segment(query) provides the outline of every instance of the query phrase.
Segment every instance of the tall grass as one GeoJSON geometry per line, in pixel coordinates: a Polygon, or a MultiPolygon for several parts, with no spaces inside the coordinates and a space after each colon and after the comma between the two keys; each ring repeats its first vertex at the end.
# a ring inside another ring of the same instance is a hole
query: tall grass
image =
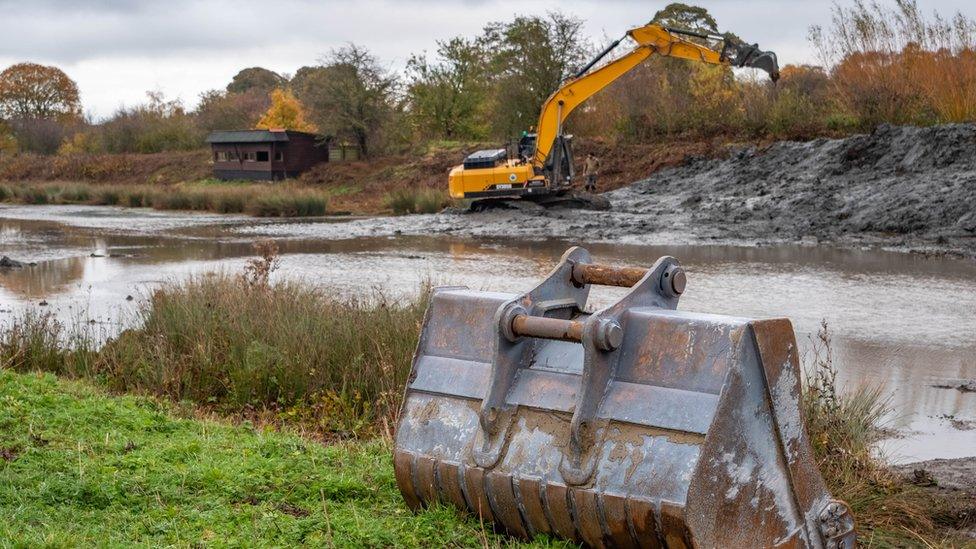
{"type": "Polygon", "coordinates": [[[450,203],[450,198],[442,191],[434,189],[420,189],[411,187],[394,190],[386,196],[386,205],[395,215],[418,214],[429,214],[439,212],[450,203]]]}
{"type": "Polygon", "coordinates": [[[162,186],[73,183],[7,183],[0,186],[0,201],[30,204],[78,204],[117,205],[131,207],[149,207],[161,210],[183,210],[206,211],[221,213],[243,213],[263,217],[304,217],[326,215],[328,205],[328,193],[324,191],[283,185],[247,185],[221,184],[162,186]]]}
{"type": "Polygon", "coordinates": [[[224,413],[253,414],[265,420],[296,423],[329,436],[364,436],[392,426],[416,344],[426,296],[404,303],[392,302],[379,295],[362,298],[339,298],[307,284],[287,281],[271,284],[267,280],[276,260],[273,250],[263,250],[263,258],[252,261],[243,275],[213,274],[165,285],[153,293],[139,313],[138,328],[127,330],[96,351],[91,338],[74,335],[51,316],[26,315],[0,337],[0,363],[20,371],[47,371],[71,377],[97,377],[114,390],[153,394],[180,401],[188,400],[224,413]]]}

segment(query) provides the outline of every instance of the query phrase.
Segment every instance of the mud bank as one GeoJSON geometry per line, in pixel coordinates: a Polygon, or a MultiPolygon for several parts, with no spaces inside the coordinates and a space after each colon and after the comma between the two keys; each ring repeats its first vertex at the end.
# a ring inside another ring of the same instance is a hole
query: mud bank
{"type": "Polygon", "coordinates": [[[893,467],[895,472],[905,477],[907,481],[918,485],[951,503],[950,511],[955,516],[947,517],[958,524],[956,533],[964,537],[976,541],[976,457],[953,459],[937,459],[893,467]]]}
{"type": "Polygon", "coordinates": [[[835,242],[878,242],[894,245],[976,251],[976,124],[958,124],[926,128],[881,126],[871,134],[833,140],[821,139],[808,142],[780,142],[764,148],[741,149],[723,160],[691,160],[686,165],[665,171],[610,194],[615,207],[622,212],[639,213],[667,208],[684,215],[699,234],[733,239],[816,240],[835,242]]]}
{"type": "MultiPolygon", "coordinates": [[[[976,124],[959,124],[925,128],[881,126],[873,133],[841,139],[822,139],[806,142],[781,142],[767,146],[738,148],[723,158],[691,157],[679,166],[660,170],[645,179],[606,194],[613,206],[613,211],[545,210],[531,204],[512,210],[366,219],[320,228],[326,237],[376,236],[394,234],[449,234],[465,236],[503,236],[545,240],[551,238],[636,244],[821,242],[848,245],[878,245],[898,248],[957,252],[976,256],[976,124]]],[[[262,226],[256,231],[287,237],[297,226],[262,226]]]]}

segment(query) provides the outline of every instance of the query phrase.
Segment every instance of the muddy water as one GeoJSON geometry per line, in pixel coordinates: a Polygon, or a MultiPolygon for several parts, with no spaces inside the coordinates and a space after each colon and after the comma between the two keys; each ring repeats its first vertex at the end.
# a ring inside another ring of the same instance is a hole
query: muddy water
{"type": "MultiPolygon", "coordinates": [[[[407,236],[361,236],[355,220],[337,219],[283,223],[228,216],[175,214],[101,207],[0,207],[0,254],[37,264],[23,269],[0,271],[0,324],[6,324],[27,308],[50,311],[67,320],[91,322],[109,335],[127,324],[154,284],[216,269],[238,271],[250,253],[254,235],[274,235],[283,254],[280,276],[301,278],[348,295],[374,290],[389,295],[412,295],[424,280],[496,290],[526,289],[547,272],[570,242],[508,239],[407,236]]],[[[646,266],[665,253],[679,258],[689,272],[689,285],[680,307],[688,310],[758,317],[786,316],[792,319],[807,359],[821,320],[827,320],[833,339],[833,357],[845,386],[882,384],[891,397],[891,425],[903,435],[886,443],[885,451],[894,462],[976,455],[976,411],[976,394],[932,387],[976,378],[976,262],[881,251],[794,246],[751,247],[708,245],[617,245],[602,243],[587,246],[600,262],[646,266]]],[[[594,307],[612,302],[620,292],[600,289],[592,298],[594,307]]]]}

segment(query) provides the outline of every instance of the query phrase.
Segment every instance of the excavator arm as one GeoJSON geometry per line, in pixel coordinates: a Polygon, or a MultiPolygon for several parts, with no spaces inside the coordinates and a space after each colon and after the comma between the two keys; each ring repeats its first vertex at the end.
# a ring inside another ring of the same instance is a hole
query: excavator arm
{"type": "Polygon", "coordinates": [[[614,42],[548,98],[542,108],[537,126],[537,143],[532,165],[541,170],[550,154],[556,137],[562,134],[562,124],[572,111],[595,94],[654,54],[703,62],[708,64],[758,68],[767,72],[774,81],[778,79],[778,65],[775,54],[759,50],[757,46],[740,43],[725,37],[669,28],[653,24],[629,30],[626,34],[638,44],[632,50],[620,57],[596,69],[592,68],[619,45],[623,38],[614,42]],[[721,50],[715,50],[692,41],[685,37],[695,37],[716,40],[722,43],[721,50]]]}

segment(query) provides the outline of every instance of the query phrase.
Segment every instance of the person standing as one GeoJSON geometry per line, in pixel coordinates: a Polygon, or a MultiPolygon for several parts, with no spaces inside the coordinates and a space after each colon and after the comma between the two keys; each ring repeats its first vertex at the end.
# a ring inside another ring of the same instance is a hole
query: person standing
{"type": "Polygon", "coordinates": [[[600,161],[592,152],[587,154],[584,164],[584,190],[587,192],[596,192],[596,179],[599,171],[600,161]]]}

